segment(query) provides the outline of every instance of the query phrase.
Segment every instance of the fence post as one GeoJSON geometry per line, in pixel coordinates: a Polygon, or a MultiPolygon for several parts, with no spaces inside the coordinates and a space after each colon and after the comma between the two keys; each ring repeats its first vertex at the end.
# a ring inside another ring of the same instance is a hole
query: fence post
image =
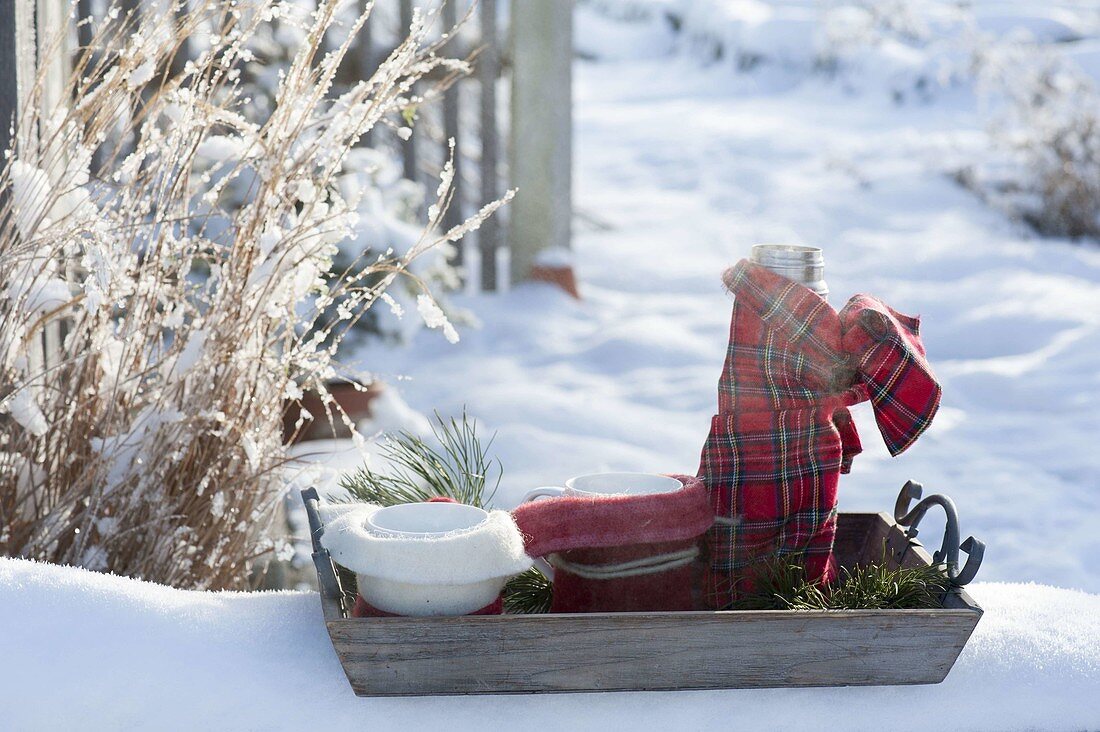
{"type": "MultiPolygon", "coordinates": [[[[36,74],[41,70],[43,77],[42,97],[37,102],[44,107],[42,114],[47,118],[64,98],[70,65],[68,35],[63,33],[69,21],[68,3],[63,0],[1,0],[0,5],[0,87],[0,151],[6,151],[13,142],[11,129],[22,122],[20,104],[33,89],[36,74]],[[55,41],[62,44],[60,48],[54,47],[55,41]]],[[[62,336],[62,324],[59,319],[45,324],[41,338],[28,353],[31,373],[37,372],[59,361],[62,336]]],[[[27,145],[20,152],[35,162],[39,143],[39,129],[24,129],[22,139],[27,145]]],[[[53,179],[61,175],[56,167],[46,166],[45,173],[53,179]]],[[[9,203],[0,199],[0,211],[9,203]]]]}
{"type": "MultiPolygon", "coordinates": [[[[72,39],[70,34],[71,8],[68,0],[38,0],[35,31],[37,47],[36,65],[43,78],[43,83],[41,103],[47,110],[55,110],[68,105],[68,83],[72,68],[72,39]]],[[[67,329],[66,318],[59,317],[43,326],[43,366],[51,366],[63,361],[63,342],[67,329]]],[[[69,157],[68,149],[54,152],[59,156],[59,161],[52,161],[55,165],[62,160],[67,161],[61,168],[46,169],[54,185],[65,186],[68,182],[61,179],[69,157]]],[[[60,263],[70,284],[75,281],[75,260],[62,255],[60,263]]]]}
{"type": "MultiPolygon", "coordinates": [[[[482,49],[478,58],[479,104],[479,123],[481,142],[480,198],[484,204],[499,198],[499,136],[497,122],[497,107],[496,84],[500,74],[500,50],[497,23],[497,0],[480,0],[478,7],[482,49]]],[[[497,250],[500,243],[500,225],[496,215],[483,222],[478,232],[481,272],[481,288],[486,291],[496,290],[498,285],[497,250]]]]}
{"type": "Polygon", "coordinates": [[[552,268],[558,272],[534,272],[537,254],[544,249],[569,250],[571,241],[572,103],[572,0],[512,0],[511,13],[513,60],[511,107],[511,184],[519,190],[510,206],[511,222],[510,246],[512,279],[516,282],[530,278],[551,279],[576,294],[569,262],[555,263],[552,268]]]}
{"type": "MultiPolygon", "coordinates": [[[[6,151],[13,141],[11,134],[12,126],[21,123],[20,103],[31,92],[39,72],[43,77],[42,95],[39,103],[44,106],[43,117],[49,117],[53,109],[65,100],[66,87],[71,67],[69,36],[66,32],[70,18],[68,0],[0,0],[0,152],[6,151]]],[[[39,129],[25,129],[22,138],[30,148],[23,153],[32,156],[37,152],[39,129]]],[[[47,174],[55,174],[54,170],[46,170],[47,174]]]]}
{"type": "Polygon", "coordinates": [[[35,7],[33,0],[4,0],[0,5],[0,69],[5,69],[0,75],[0,152],[7,150],[13,141],[10,133],[12,125],[19,121],[19,102],[22,93],[28,90],[33,82],[36,53],[34,26],[35,7]]]}
{"type": "Polygon", "coordinates": [[[65,101],[66,88],[71,70],[72,46],[70,35],[71,9],[68,0],[38,0],[37,6],[36,29],[38,48],[37,64],[40,69],[45,71],[45,81],[44,88],[47,104],[53,106],[65,101]]]}
{"type": "MultiPolygon", "coordinates": [[[[403,176],[407,179],[417,182],[420,180],[418,162],[418,136],[414,125],[410,137],[404,143],[402,147],[403,153],[403,176]]],[[[400,0],[399,20],[401,28],[401,34],[407,34],[412,23],[413,9],[412,0],[400,0]]],[[[412,94],[416,92],[411,90],[412,94]]]]}
{"type": "MultiPolygon", "coordinates": [[[[184,37],[181,41],[180,46],[177,52],[173,57],[171,61],[171,70],[172,74],[181,74],[185,70],[187,62],[192,60],[192,43],[190,37],[184,37]]],[[[186,22],[187,16],[190,11],[189,4],[186,0],[182,1],[177,3],[174,8],[177,25],[181,25],[186,22]]]]}
{"type": "MultiPolygon", "coordinates": [[[[357,80],[366,80],[370,78],[376,69],[373,47],[372,29],[378,15],[373,11],[359,31],[356,42],[351,51],[353,58],[357,80]]],[[[366,131],[360,140],[359,145],[365,147],[372,147],[374,139],[374,129],[366,131]]],[[[359,13],[365,12],[367,0],[359,0],[358,9],[359,13]]]]}
{"type": "MultiPolygon", "coordinates": [[[[455,150],[453,159],[454,171],[452,188],[453,192],[451,203],[444,216],[443,227],[446,231],[464,221],[463,193],[464,195],[462,156],[463,149],[459,126],[459,82],[457,79],[444,93],[443,99],[444,159],[449,153],[447,140],[455,139],[455,150]]],[[[444,31],[449,33],[454,30],[457,20],[456,0],[448,0],[442,7],[442,22],[444,31]]],[[[456,246],[451,262],[457,266],[463,264],[462,247],[461,242],[456,246]]],[[[450,54],[461,56],[461,49],[452,46],[450,54]]],[[[449,38],[450,44],[458,44],[459,38],[449,38]]]]}

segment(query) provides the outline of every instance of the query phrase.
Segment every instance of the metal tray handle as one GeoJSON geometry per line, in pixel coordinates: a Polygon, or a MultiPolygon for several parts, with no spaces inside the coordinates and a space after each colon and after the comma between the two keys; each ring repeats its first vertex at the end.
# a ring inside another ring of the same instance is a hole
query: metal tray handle
{"type": "Polygon", "coordinates": [[[960,535],[958,515],[954,502],[948,497],[940,494],[933,494],[922,500],[923,486],[919,483],[909,480],[901,489],[894,509],[894,518],[897,523],[908,528],[906,535],[914,540],[918,533],[917,526],[931,507],[937,504],[944,509],[947,519],[943,541],[940,548],[933,556],[933,562],[945,564],[948,578],[956,586],[963,586],[972,581],[979,568],[984,555],[985,544],[972,536],[960,543],[959,539],[960,535]],[[959,568],[959,551],[967,553],[967,561],[960,572],[959,568]],[[909,506],[914,499],[919,501],[910,511],[909,506]]]}
{"type": "Polygon", "coordinates": [[[312,557],[318,573],[320,591],[323,595],[340,603],[342,609],[344,605],[342,588],[328,550],[323,547],[320,540],[324,532],[324,528],[317,508],[319,500],[319,496],[314,486],[300,491],[309,524],[313,551],[312,557]]]}

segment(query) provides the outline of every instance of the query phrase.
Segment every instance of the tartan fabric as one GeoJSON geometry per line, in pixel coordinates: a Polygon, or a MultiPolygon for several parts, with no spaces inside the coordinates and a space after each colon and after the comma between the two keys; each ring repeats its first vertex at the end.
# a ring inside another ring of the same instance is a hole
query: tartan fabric
{"type": "Polygon", "coordinates": [[[836,526],[837,487],[840,473],[849,471],[852,459],[862,448],[847,406],[870,399],[886,445],[894,456],[909,447],[929,425],[939,405],[940,388],[928,365],[919,336],[919,320],[897,313],[874,297],[855,295],[839,313],[806,287],[744,260],[725,273],[724,281],[735,297],[727,356],[719,384],[718,409],[702,452],[699,473],[708,489],[716,520],[707,537],[708,561],[704,592],[709,607],[725,607],[752,588],[763,560],[787,553],[804,557],[808,577],[829,583],[837,574],[832,549],[836,526]]]}

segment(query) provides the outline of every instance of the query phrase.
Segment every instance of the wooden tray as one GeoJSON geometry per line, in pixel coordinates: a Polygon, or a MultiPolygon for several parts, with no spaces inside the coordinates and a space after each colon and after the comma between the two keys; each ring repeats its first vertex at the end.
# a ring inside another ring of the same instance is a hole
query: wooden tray
{"type": "MultiPolygon", "coordinates": [[[[664,612],[475,616],[432,618],[349,618],[329,554],[317,543],[314,558],[319,575],[323,613],[332,643],[355,694],[363,696],[745,688],[801,686],[932,684],[944,680],[983,613],[980,607],[960,588],[947,593],[942,608],[914,610],[664,612]]],[[[930,565],[933,558],[886,513],[840,513],[836,543],[837,559],[843,567],[881,560],[884,542],[892,566],[930,565]]]]}

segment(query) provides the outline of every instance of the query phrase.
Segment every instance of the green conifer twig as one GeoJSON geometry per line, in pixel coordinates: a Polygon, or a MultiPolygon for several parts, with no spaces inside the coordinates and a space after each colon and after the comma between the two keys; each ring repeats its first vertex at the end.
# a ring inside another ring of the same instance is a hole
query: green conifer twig
{"type": "Polygon", "coordinates": [[[343,477],[339,483],[353,500],[385,506],[426,501],[434,497],[447,497],[459,502],[483,508],[491,503],[502,476],[502,465],[487,456],[495,435],[483,445],[477,434],[476,422],[470,419],[464,408],[460,421],[454,417],[446,419],[437,413],[431,427],[436,447],[418,436],[406,431],[385,437],[380,445],[381,456],[387,464],[386,472],[382,473],[365,466],[354,473],[343,477]],[[491,481],[492,488],[486,493],[491,481]]]}
{"type": "Polygon", "coordinates": [[[841,576],[831,585],[825,586],[807,580],[803,562],[793,555],[779,557],[765,564],[756,577],[756,591],[740,598],[727,609],[740,610],[841,610],[864,609],[917,609],[941,607],[944,594],[952,587],[942,565],[890,568],[884,544],[882,558],[877,562],[852,568],[841,567],[841,576]]]}

